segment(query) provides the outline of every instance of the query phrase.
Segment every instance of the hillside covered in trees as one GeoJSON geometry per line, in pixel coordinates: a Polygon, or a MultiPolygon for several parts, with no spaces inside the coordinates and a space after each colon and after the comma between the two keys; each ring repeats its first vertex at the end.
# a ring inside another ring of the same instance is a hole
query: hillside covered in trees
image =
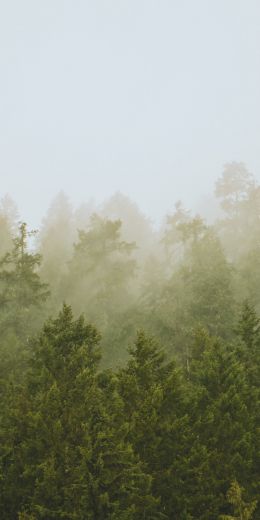
{"type": "Polygon", "coordinates": [[[260,519],[259,475],[260,429],[259,415],[260,347],[260,185],[243,163],[228,163],[217,182],[214,195],[219,207],[218,216],[210,224],[199,215],[193,215],[177,201],[174,211],[166,217],[160,229],[155,229],[134,203],[119,193],[97,208],[89,203],[74,210],[63,192],[54,200],[38,232],[31,231],[19,216],[14,203],[7,196],[1,200],[0,216],[0,517],[5,520],[103,520],[160,519],[179,520],[260,519]]]}

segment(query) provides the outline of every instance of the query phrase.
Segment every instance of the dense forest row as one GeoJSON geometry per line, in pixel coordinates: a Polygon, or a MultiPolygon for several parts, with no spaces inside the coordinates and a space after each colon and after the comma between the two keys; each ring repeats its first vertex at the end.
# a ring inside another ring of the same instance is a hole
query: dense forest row
{"type": "Polygon", "coordinates": [[[179,203],[157,231],[134,204],[118,193],[97,210],[90,203],[74,211],[65,195],[61,193],[53,203],[38,232],[30,231],[25,223],[21,222],[12,199],[5,197],[1,202],[0,217],[0,517],[6,520],[62,519],[67,520],[137,520],[141,519],[200,520],[234,519],[247,520],[260,518],[259,482],[260,452],[259,392],[260,370],[260,186],[243,164],[234,162],[226,165],[216,184],[215,195],[219,210],[217,218],[210,224],[198,215],[193,215],[179,203]]]}

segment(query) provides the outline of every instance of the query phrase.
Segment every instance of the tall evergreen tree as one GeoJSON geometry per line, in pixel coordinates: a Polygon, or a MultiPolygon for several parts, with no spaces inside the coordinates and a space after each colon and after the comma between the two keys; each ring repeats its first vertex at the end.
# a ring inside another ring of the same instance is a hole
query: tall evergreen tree
{"type": "Polygon", "coordinates": [[[158,518],[158,504],[150,492],[151,480],[126,438],[127,428],[122,412],[122,403],[111,378],[97,373],[99,358],[99,335],[92,326],[86,325],[82,317],[74,321],[70,307],[65,306],[57,319],[48,321],[33,347],[31,367],[25,386],[19,393],[10,423],[11,440],[4,467],[4,483],[1,501],[1,509],[6,519],[13,518],[20,512],[34,515],[38,518],[99,520],[106,518],[126,520],[148,518],[158,518]]]}
{"type": "Polygon", "coordinates": [[[236,309],[234,301],[232,267],[227,261],[220,242],[213,229],[206,226],[201,219],[197,218],[191,222],[183,223],[179,226],[184,248],[183,258],[181,263],[168,279],[158,294],[158,298],[153,300],[148,308],[153,319],[154,333],[159,335],[170,353],[175,352],[187,363],[188,351],[192,329],[200,324],[212,334],[224,337],[232,337],[236,309]]]}
{"type": "Polygon", "coordinates": [[[39,307],[46,299],[49,293],[47,285],[41,282],[39,275],[37,271],[41,261],[41,255],[29,251],[28,246],[28,240],[34,232],[28,232],[26,222],[19,225],[18,235],[13,240],[13,247],[10,252],[7,252],[0,261],[0,326],[2,331],[9,327],[19,336],[23,336],[23,333],[28,333],[26,326],[31,319],[30,312],[34,307],[39,307]]]}
{"type": "Polygon", "coordinates": [[[225,490],[229,482],[236,478],[244,485],[250,495],[254,495],[255,481],[254,461],[256,454],[255,437],[256,419],[255,412],[258,401],[257,394],[251,392],[247,379],[244,363],[239,357],[238,347],[225,344],[218,340],[205,337],[200,334],[196,342],[202,341],[200,352],[197,344],[196,349],[197,354],[191,363],[189,372],[190,390],[190,415],[195,442],[194,447],[198,454],[202,447],[204,451],[204,464],[200,466],[191,468],[194,473],[194,480],[189,491],[189,496],[198,497],[198,501],[191,499],[191,507],[194,507],[192,514],[201,520],[208,520],[220,514],[225,490]]]}
{"type": "Polygon", "coordinates": [[[161,511],[169,518],[185,519],[186,500],[185,496],[186,492],[183,479],[186,469],[186,455],[189,451],[188,418],[185,411],[185,399],[183,385],[180,374],[173,362],[167,362],[165,354],[154,339],[148,337],[140,331],[134,346],[130,350],[130,358],[126,367],[119,372],[120,393],[124,401],[125,413],[130,421],[129,439],[135,450],[146,465],[153,478],[152,491],[161,500],[161,511]]]}

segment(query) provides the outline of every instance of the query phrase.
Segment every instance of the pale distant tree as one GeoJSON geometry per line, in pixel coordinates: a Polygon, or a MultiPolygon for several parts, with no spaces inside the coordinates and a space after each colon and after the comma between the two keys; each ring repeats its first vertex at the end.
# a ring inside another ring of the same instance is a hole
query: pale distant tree
{"type": "Polygon", "coordinates": [[[238,162],[226,163],[221,177],[217,181],[215,191],[217,198],[221,199],[221,207],[231,216],[238,213],[240,203],[247,199],[251,191],[255,186],[254,176],[249,172],[243,162],[238,162]]]}
{"type": "Polygon", "coordinates": [[[16,232],[18,227],[18,219],[19,221],[18,213],[16,205],[9,195],[5,195],[0,201],[0,256],[4,255],[12,246],[12,239],[16,232]]]}
{"type": "Polygon", "coordinates": [[[252,174],[247,169],[243,163],[232,162],[225,165],[223,173],[216,183],[215,195],[220,201],[221,206],[225,213],[224,217],[218,223],[218,229],[226,252],[230,260],[236,263],[256,246],[259,240],[260,224],[260,187],[252,174]]]}
{"type": "Polygon", "coordinates": [[[46,216],[43,221],[39,235],[39,249],[42,256],[42,260],[41,275],[46,281],[52,285],[52,292],[55,293],[58,291],[60,281],[67,268],[67,262],[71,256],[73,251],[73,242],[76,237],[76,231],[74,227],[73,214],[73,210],[68,197],[61,191],[53,201],[46,216]]]}
{"type": "Polygon", "coordinates": [[[154,248],[155,234],[151,222],[140,210],[136,203],[118,191],[109,199],[104,203],[101,212],[104,217],[113,220],[121,220],[121,235],[124,240],[130,242],[135,242],[137,246],[134,255],[137,260],[142,262],[152,251],[154,248]]]}
{"type": "Polygon", "coordinates": [[[93,320],[98,319],[104,326],[112,312],[122,311],[129,303],[131,282],[135,274],[136,263],[132,256],[135,247],[134,243],[123,241],[121,235],[121,220],[114,221],[103,219],[97,215],[93,215],[87,230],[78,230],[78,239],[74,246],[74,251],[72,259],[68,264],[69,268],[68,276],[64,280],[64,298],[71,301],[76,312],[85,312],[93,320]]]}

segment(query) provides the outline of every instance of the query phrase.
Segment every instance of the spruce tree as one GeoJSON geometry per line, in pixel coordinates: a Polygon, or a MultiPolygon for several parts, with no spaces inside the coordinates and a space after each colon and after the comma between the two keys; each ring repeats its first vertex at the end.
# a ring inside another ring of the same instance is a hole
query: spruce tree
{"type": "Polygon", "coordinates": [[[240,487],[237,481],[233,481],[227,493],[227,499],[229,503],[233,506],[234,510],[234,515],[236,516],[230,515],[221,515],[219,520],[249,520],[253,518],[253,515],[257,505],[257,503],[255,500],[248,504],[245,503],[242,498],[242,494],[243,488],[240,487]]]}
{"type": "Polygon", "coordinates": [[[236,477],[246,488],[250,496],[255,493],[255,464],[256,448],[255,444],[256,436],[256,412],[258,404],[258,398],[257,393],[251,391],[243,361],[240,359],[239,350],[235,345],[228,345],[214,338],[205,340],[205,336],[200,334],[202,343],[200,352],[196,344],[196,355],[191,362],[189,374],[190,398],[190,415],[192,431],[194,436],[194,448],[197,453],[204,450],[204,457],[198,464],[191,462],[190,470],[195,477],[188,492],[190,497],[191,513],[201,520],[208,520],[220,513],[224,495],[224,491],[230,481],[236,477]]]}
{"type": "Polygon", "coordinates": [[[41,256],[36,253],[30,252],[28,248],[28,239],[36,232],[28,232],[26,223],[21,223],[18,230],[18,234],[13,240],[13,248],[3,256],[0,262],[0,325],[2,333],[6,330],[10,329],[16,333],[18,337],[22,337],[29,332],[26,326],[33,321],[31,311],[35,308],[40,306],[46,299],[49,293],[47,285],[41,282],[39,275],[37,271],[41,261],[41,256]]]}
{"type": "Polygon", "coordinates": [[[127,437],[128,427],[123,414],[122,400],[110,375],[98,373],[98,364],[100,359],[99,342],[100,338],[95,328],[85,323],[82,317],[74,321],[71,308],[64,306],[57,319],[49,320],[32,346],[33,353],[30,370],[23,388],[19,391],[10,421],[11,440],[4,468],[4,482],[1,506],[6,519],[13,518],[19,513],[34,515],[38,518],[97,520],[106,518],[126,520],[148,518],[158,518],[158,502],[151,494],[151,477],[134,451],[127,437]]]}
{"type": "Polygon", "coordinates": [[[130,348],[130,358],[126,367],[119,372],[120,393],[124,401],[125,413],[129,419],[130,426],[128,438],[141,459],[146,465],[153,478],[152,490],[155,495],[160,499],[161,511],[168,518],[185,518],[185,496],[186,492],[183,479],[187,468],[186,453],[190,451],[188,418],[186,414],[184,390],[180,374],[176,368],[174,362],[168,362],[165,353],[155,340],[144,334],[144,332],[139,332],[134,346],[130,348]]]}

